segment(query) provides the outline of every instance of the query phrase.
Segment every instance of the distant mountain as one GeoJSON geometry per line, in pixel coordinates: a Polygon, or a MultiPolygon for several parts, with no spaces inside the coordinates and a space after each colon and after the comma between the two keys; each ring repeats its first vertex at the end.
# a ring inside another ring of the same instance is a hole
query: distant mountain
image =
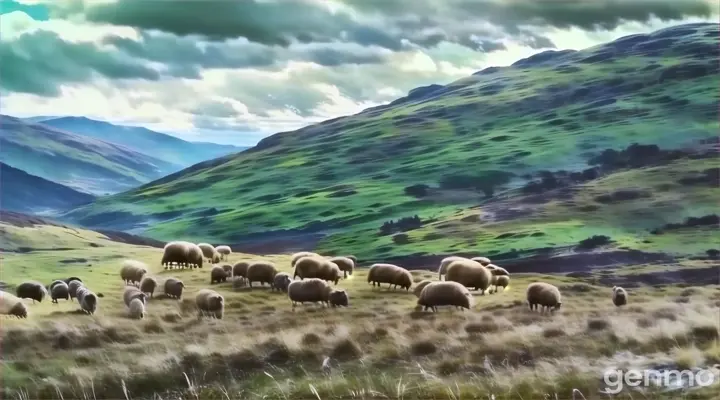
{"type": "MultiPolygon", "coordinates": [[[[14,117],[0,115],[0,161],[31,174],[72,188],[79,191],[102,195],[127,190],[179,170],[180,166],[141,153],[124,146],[55,129],[45,125],[30,123],[14,117]]],[[[3,195],[8,190],[3,188],[3,195]]]]}
{"type": "Polygon", "coordinates": [[[40,123],[55,128],[109,142],[116,143],[145,154],[182,167],[186,167],[200,162],[243,150],[247,148],[212,143],[196,142],[189,142],[170,135],[153,131],[143,127],[115,125],[107,122],[90,119],[83,117],[34,117],[33,122],[40,123]]]}
{"type": "Polygon", "coordinates": [[[0,163],[0,209],[4,211],[12,211],[28,213],[36,213],[67,210],[93,201],[95,197],[89,194],[80,192],[66,186],[32,175],[3,163],[0,163]]]}

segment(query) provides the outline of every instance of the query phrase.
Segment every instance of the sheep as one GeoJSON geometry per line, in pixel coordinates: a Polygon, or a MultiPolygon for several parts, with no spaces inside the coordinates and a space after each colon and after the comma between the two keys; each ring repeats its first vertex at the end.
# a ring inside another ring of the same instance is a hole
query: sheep
{"type": "Polygon", "coordinates": [[[628,300],[628,296],[627,291],[623,288],[618,286],[614,286],[612,290],[613,291],[612,298],[613,302],[615,306],[620,307],[626,305],[628,300]]]}
{"type": "Polygon", "coordinates": [[[220,262],[221,260],[221,254],[217,252],[216,252],[214,253],[213,254],[211,260],[213,264],[216,264],[220,262]]]}
{"type": "Polygon", "coordinates": [[[336,289],[332,290],[328,296],[328,300],[329,304],[333,307],[349,307],[349,296],[345,290],[336,289]]]}
{"type": "Polygon", "coordinates": [[[77,298],[77,291],[79,288],[84,286],[84,285],[81,281],[73,280],[68,284],[70,299],[77,298]]]}
{"type": "Polygon", "coordinates": [[[319,257],[309,256],[298,259],[296,263],[293,278],[299,276],[301,280],[308,278],[319,278],[327,281],[331,281],[337,284],[341,277],[341,272],[339,266],[325,258],[319,257]]]}
{"type": "Polygon", "coordinates": [[[490,270],[491,270],[491,274],[495,276],[510,276],[509,272],[505,269],[493,264],[489,264],[486,266],[484,266],[490,270]]]}
{"type": "Polygon", "coordinates": [[[289,274],[284,272],[280,272],[275,275],[273,281],[272,290],[278,289],[278,291],[287,292],[288,285],[290,284],[292,280],[289,274]]]}
{"type": "Polygon", "coordinates": [[[307,278],[309,279],[292,281],[288,287],[288,296],[291,301],[293,309],[294,309],[297,303],[314,302],[319,302],[327,305],[329,301],[329,296],[332,291],[331,286],[326,282],[318,278],[307,278]]]}
{"type": "Polygon", "coordinates": [[[198,311],[198,318],[202,318],[204,315],[213,317],[219,319],[223,319],[224,307],[224,297],[215,291],[210,289],[201,289],[196,296],[196,304],[198,311]]]}
{"type": "Polygon", "coordinates": [[[180,299],[182,298],[182,294],[184,287],[184,283],[180,280],[176,278],[167,278],[163,285],[164,292],[167,297],[180,299]]]}
{"type": "Polygon", "coordinates": [[[28,298],[33,300],[33,303],[37,302],[41,302],[47,296],[47,291],[43,284],[35,281],[28,281],[24,282],[17,286],[16,290],[16,294],[19,299],[28,298]]]}
{"type": "Polygon", "coordinates": [[[442,259],[440,265],[438,269],[438,280],[442,280],[442,275],[446,275],[448,266],[453,262],[455,261],[462,260],[469,260],[465,257],[453,256],[452,256],[442,259]]]}
{"type": "Polygon", "coordinates": [[[152,298],[155,290],[157,288],[158,284],[157,280],[153,277],[147,276],[145,276],[140,283],[140,291],[144,293],[148,294],[149,297],[152,298]]]}
{"type": "Polygon", "coordinates": [[[164,251],[161,263],[167,271],[173,263],[179,266],[187,264],[187,256],[189,249],[189,243],[181,241],[174,241],[166,244],[164,248],[164,251]]]}
{"type": "Polygon", "coordinates": [[[368,283],[372,283],[373,287],[377,284],[379,288],[383,282],[389,284],[388,288],[392,287],[392,286],[405,288],[407,292],[411,288],[413,281],[411,273],[405,269],[393,264],[388,264],[378,263],[371,266],[368,272],[367,279],[368,283]]]}
{"type": "Polygon", "coordinates": [[[332,257],[327,260],[335,264],[336,264],[343,273],[343,277],[346,278],[352,274],[355,266],[355,262],[348,257],[332,257]]]}
{"type": "Polygon", "coordinates": [[[70,277],[65,279],[64,278],[64,282],[69,285],[70,285],[70,282],[74,281],[78,281],[82,283],[84,281],[78,277],[70,277]]]}
{"type": "Polygon", "coordinates": [[[299,252],[292,255],[291,260],[291,267],[294,268],[298,260],[303,257],[323,257],[316,253],[310,252],[303,251],[305,252],[299,252]]]}
{"type": "Polygon", "coordinates": [[[347,255],[345,257],[353,261],[353,265],[356,266],[358,261],[357,257],[353,255],[347,255]]]}
{"type": "Polygon", "coordinates": [[[77,298],[81,308],[81,310],[89,314],[94,314],[97,309],[98,303],[98,298],[96,294],[86,287],[84,285],[78,289],[77,294],[77,298]]]}
{"type": "Polygon", "coordinates": [[[421,282],[417,283],[414,289],[413,290],[414,295],[419,298],[421,293],[425,286],[426,286],[433,281],[430,280],[422,280],[421,282]]]}
{"type": "Polygon", "coordinates": [[[210,284],[225,282],[227,281],[227,276],[226,272],[222,267],[218,266],[215,266],[211,269],[210,274],[210,284]]]}
{"type": "Polygon", "coordinates": [[[232,274],[234,278],[238,278],[238,277],[244,280],[246,278],[247,274],[247,270],[251,262],[245,261],[241,261],[236,263],[235,263],[232,268],[232,274]]]}
{"type": "Polygon", "coordinates": [[[459,307],[463,309],[471,309],[474,305],[474,299],[467,288],[463,285],[457,282],[451,281],[438,281],[431,282],[425,286],[417,300],[417,305],[423,307],[423,310],[431,309],[435,312],[438,306],[452,306],[459,307]]]}
{"type": "Polygon", "coordinates": [[[135,298],[130,303],[128,307],[128,313],[130,318],[135,319],[143,319],[145,315],[145,306],[143,302],[139,299],[135,298]]]}
{"type": "Polygon", "coordinates": [[[247,280],[250,287],[252,288],[252,282],[260,282],[261,284],[268,283],[272,287],[274,280],[274,278],[278,271],[274,263],[261,261],[257,261],[249,265],[247,272],[247,280]]]}
{"type": "Polygon", "coordinates": [[[0,314],[3,315],[13,316],[19,318],[28,318],[28,313],[27,306],[23,303],[22,299],[21,299],[10,293],[4,291],[0,291],[0,314]]]}
{"type": "Polygon", "coordinates": [[[479,263],[468,259],[464,260],[458,260],[451,262],[447,269],[447,273],[445,277],[446,281],[452,281],[457,282],[467,287],[470,287],[480,291],[481,295],[484,295],[485,291],[491,286],[492,280],[492,275],[490,271],[479,263]]]}
{"type": "Polygon", "coordinates": [[[206,258],[209,262],[213,262],[213,257],[216,253],[215,248],[211,245],[207,243],[198,243],[197,245],[201,250],[204,258],[206,258]]]}
{"type": "Polygon", "coordinates": [[[490,263],[491,265],[491,261],[489,258],[485,257],[474,257],[470,260],[478,262],[484,266],[486,266],[487,267],[490,263]]]}
{"type": "Polygon", "coordinates": [[[52,291],[52,288],[57,285],[65,283],[66,284],[64,280],[58,279],[60,280],[55,280],[47,287],[48,291],[52,291]]]}
{"type": "Polygon", "coordinates": [[[502,287],[504,291],[509,285],[510,281],[510,277],[507,275],[492,275],[492,282],[491,286],[495,287],[494,288],[494,292],[496,293],[498,292],[500,287],[502,287]]]}
{"type": "Polygon", "coordinates": [[[186,264],[191,267],[199,268],[203,268],[203,262],[204,262],[202,249],[197,245],[193,243],[187,243],[186,248],[186,264]]]}
{"type": "Polygon", "coordinates": [[[127,307],[133,299],[137,299],[141,300],[144,304],[147,303],[147,295],[137,288],[132,286],[125,288],[123,295],[123,301],[127,307]]]}
{"type": "Polygon", "coordinates": [[[530,310],[535,310],[539,304],[540,310],[542,313],[546,310],[557,310],[562,306],[560,290],[557,287],[548,283],[540,282],[534,282],[527,286],[526,297],[530,310]]]}
{"type": "Polygon", "coordinates": [[[58,299],[62,299],[69,300],[70,296],[69,295],[69,288],[67,284],[63,281],[55,281],[51,286],[50,292],[52,303],[58,304],[58,299]]]}
{"type": "Polygon", "coordinates": [[[229,246],[225,245],[220,245],[215,247],[215,251],[221,255],[221,259],[223,260],[227,259],[232,252],[231,248],[229,246]]]}
{"type": "Polygon", "coordinates": [[[228,264],[224,264],[220,267],[222,267],[225,272],[225,273],[228,278],[232,278],[233,276],[233,265],[228,264]]]}
{"type": "Polygon", "coordinates": [[[141,282],[143,277],[147,272],[147,265],[139,261],[133,260],[125,260],[122,265],[120,273],[121,277],[126,284],[136,284],[141,282]]]}

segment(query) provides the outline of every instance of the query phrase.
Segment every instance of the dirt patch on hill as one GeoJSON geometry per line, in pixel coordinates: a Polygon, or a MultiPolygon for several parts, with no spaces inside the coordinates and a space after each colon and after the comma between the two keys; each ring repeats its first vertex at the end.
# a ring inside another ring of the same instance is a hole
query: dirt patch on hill
{"type": "Polygon", "coordinates": [[[0,222],[10,225],[19,227],[23,228],[26,227],[30,227],[38,225],[47,225],[52,226],[63,227],[67,228],[67,226],[59,223],[55,222],[39,217],[15,212],[7,211],[2,211],[0,214],[0,222]]]}

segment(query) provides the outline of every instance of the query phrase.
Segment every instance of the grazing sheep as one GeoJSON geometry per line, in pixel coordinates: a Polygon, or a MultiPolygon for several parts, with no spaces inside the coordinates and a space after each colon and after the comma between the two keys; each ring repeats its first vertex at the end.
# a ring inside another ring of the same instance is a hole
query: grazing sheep
{"type": "Polygon", "coordinates": [[[470,259],[473,261],[475,261],[487,267],[490,263],[491,265],[491,261],[489,258],[485,257],[474,257],[470,259]]]}
{"type": "Polygon", "coordinates": [[[358,261],[357,257],[353,255],[347,255],[345,257],[353,261],[353,265],[356,266],[358,261]]]}
{"type": "Polygon", "coordinates": [[[226,260],[232,252],[231,248],[229,246],[225,245],[222,245],[215,247],[215,251],[221,255],[221,260],[226,260]]]}
{"type": "Polygon", "coordinates": [[[274,263],[262,261],[258,261],[253,263],[248,267],[247,274],[247,280],[250,287],[252,288],[252,282],[260,282],[262,286],[262,284],[267,283],[272,287],[274,278],[278,271],[274,263]]]}
{"type": "Polygon", "coordinates": [[[335,289],[330,292],[328,299],[329,304],[333,307],[349,307],[349,296],[345,290],[335,289]]]}
{"type": "Polygon", "coordinates": [[[317,278],[308,278],[308,279],[291,282],[288,287],[288,296],[291,301],[293,309],[297,303],[314,302],[318,302],[326,304],[329,302],[329,296],[332,291],[331,286],[326,282],[317,278]]]}
{"type": "Polygon", "coordinates": [[[176,278],[167,278],[163,284],[164,292],[167,297],[180,299],[182,298],[182,294],[184,287],[184,283],[180,280],[176,278]]]}
{"type": "Polygon", "coordinates": [[[158,285],[158,284],[157,280],[153,277],[147,276],[145,276],[140,283],[140,291],[147,294],[151,299],[153,296],[153,294],[158,285]]]}
{"type": "Polygon", "coordinates": [[[225,273],[228,278],[232,278],[233,276],[233,265],[227,264],[226,264],[221,265],[221,266],[225,272],[225,273]]]}
{"type": "Polygon", "coordinates": [[[443,259],[441,261],[440,265],[438,269],[438,280],[442,280],[442,276],[447,274],[447,269],[452,262],[460,260],[468,260],[468,258],[456,256],[451,256],[443,259]]]}
{"type": "Polygon", "coordinates": [[[216,252],[213,255],[211,260],[213,264],[218,264],[221,260],[221,254],[216,252]]]}
{"type": "Polygon", "coordinates": [[[97,309],[98,303],[98,299],[96,294],[86,287],[84,285],[78,289],[77,294],[77,298],[81,308],[83,311],[89,314],[94,314],[97,309]]]}
{"type": "Polygon", "coordinates": [[[496,265],[492,264],[489,264],[485,267],[491,270],[491,274],[497,276],[508,276],[510,275],[508,271],[496,265]]]}
{"type": "Polygon", "coordinates": [[[222,267],[218,266],[214,266],[211,270],[211,274],[210,272],[211,278],[210,283],[213,284],[217,283],[226,282],[227,280],[227,276],[226,272],[222,267]]]}
{"type": "Polygon", "coordinates": [[[246,279],[247,275],[247,270],[251,262],[245,261],[241,261],[236,263],[235,263],[232,268],[232,274],[234,278],[237,278],[246,279]]]}
{"type": "Polygon", "coordinates": [[[213,257],[216,253],[215,248],[211,245],[207,243],[198,243],[197,245],[201,250],[204,258],[206,258],[209,262],[213,262],[213,257]]]}
{"type": "Polygon", "coordinates": [[[628,300],[628,296],[627,291],[623,288],[618,286],[614,286],[612,290],[613,290],[612,300],[613,300],[614,305],[618,307],[626,305],[628,300]]]}
{"type": "Polygon", "coordinates": [[[319,257],[321,258],[322,256],[316,253],[303,251],[305,252],[299,252],[292,255],[291,260],[291,267],[294,268],[296,263],[300,258],[307,257],[319,257]]]}
{"type": "Polygon", "coordinates": [[[73,280],[68,284],[70,299],[77,298],[77,292],[79,288],[84,286],[84,285],[81,281],[73,280]]]}
{"type": "Polygon", "coordinates": [[[510,281],[510,277],[507,275],[493,275],[492,278],[492,285],[494,288],[494,292],[498,292],[500,286],[501,287],[502,287],[504,291],[509,285],[510,281]]]}
{"type": "Polygon", "coordinates": [[[24,282],[17,286],[16,291],[17,297],[22,299],[27,298],[32,299],[34,304],[37,300],[37,302],[41,302],[47,296],[47,291],[43,284],[35,281],[28,281],[24,282]]]}
{"type": "Polygon", "coordinates": [[[69,285],[70,285],[70,282],[74,281],[78,281],[82,283],[84,281],[78,277],[68,277],[70,278],[64,279],[64,281],[65,283],[69,285]]]}
{"type": "Polygon", "coordinates": [[[481,295],[484,295],[485,291],[489,288],[492,282],[492,275],[490,271],[479,263],[468,259],[452,261],[447,269],[447,273],[445,277],[446,281],[452,281],[460,283],[466,287],[473,288],[476,290],[480,290],[481,295]]]}
{"type": "Polygon", "coordinates": [[[537,309],[538,304],[540,307],[540,311],[543,312],[546,310],[557,310],[562,306],[560,290],[556,286],[542,282],[535,282],[528,285],[526,293],[527,302],[531,310],[537,309]]]}
{"type": "Polygon", "coordinates": [[[147,265],[142,262],[134,260],[125,260],[122,265],[120,273],[121,277],[126,284],[139,284],[142,280],[143,276],[147,273],[147,265]]]}
{"type": "Polygon", "coordinates": [[[62,299],[69,300],[70,296],[69,295],[69,288],[67,284],[63,281],[56,281],[51,285],[50,294],[53,303],[58,303],[57,299],[62,299]]]}
{"type": "Polygon", "coordinates": [[[204,260],[203,257],[203,253],[201,249],[198,245],[191,243],[186,243],[186,252],[185,256],[186,260],[186,264],[190,267],[203,268],[203,264],[204,260]]]}
{"type": "Polygon", "coordinates": [[[64,280],[55,280],[47,287],[48,291],[52,291],[52,288],[57,285],[65,283],[66,284],[64,280]]]}
{"type": "Polygon", "coordinates": [[[189,242],[179,241],[174,241],[166,244],[164,248],[163,256],[161,262],[161,266],[162,264],[167,271],[173,263],[179,267],[187,264],[187,255],[189,248],[189,242]]]}
{"type": "Polygon", "coordinates": [[[433,281],[430,280],[422,280],[421,282],[417,283],[414,289],[413,290],[414,295],[419,298],[421,293],[425,286],[426,286],[433,281]]]}
{"type": "Polygon", "coordinates": [[[132,286],[125,288],[123,295],[123,301],[127,307],[133,299],[137,299],[142,300],[143,304],[147,303],[147,295],[137,288],[132,286]]]}
{"type": "Polygon", "coordinates": [[[367,279],[368,283],[372,283],[373,287],[377,284],[377,286],[381,286],[382,283],[389,283],[388,289],[393,286],[405,288],[407,292],[411,288],[413,280],[411,273],[405,269],[393,264],[388,264],[378,263],[373,265],[369,268],[367,279]]]}
{"type": "Polygon", "coordinates": [[[143,319],[145,315],[145,306],[143,302],[139,299],[135,298],[130,303],[128,307],[128,313],[130,318],[135,319],[143,319]]]}
{"type": "Polygon", "coordinates": [[[219,319],[223,319],[224,307],[224,297],[215,291],[210,289],[201,289],[196,296],[196,304],[198,311],[198,318],[205,316],[210,316],[219,319]]]}
{"type": "Polygon", "coordinates": [[[273,290],[277,289],[278,291],[287,292],[287,289],[292,280],[289,274],[284,272],[280,272],[275,275],[273,282],[272,289],[273,290]]]}
{"type": "Polygon", "coordinates": [[[27,318],[28,314],[28,311],[26,306],[21,299],[15,296],[10,293],[4,291],[0,291],[0,315],[4,315],[13,316],[19,318],[27,318]]]}
{"type": "Polygon", "coordinates": [[[460,307],[464,309],[469,309],[473,307],[474,303],[474,299],[467,288],[461,284],[453,281],[439,281],[431,282],[425,286],[417,300],[417,304],[423,307],[423,310],[431,309],[436,312],[438,306],[451,306],[460,307]]]}
{"type": "Polygon", "coordinates": [[[336,264],[343,273],[343,277],[346,278],[352,274],[355,266],[355,262],[348,257],[332,257],[327,260],[335,264],[336,264]]]}
{"type": "Polygon", "coordinates": [[[298,277],[302,280],[308,278],[318,278],[327,281],[333,281],[336,285],[342,276],[342,273],[338,265],[322,257],[309,256],[298,259],[295,264],[295,269],[293,278],[298,277]]]}

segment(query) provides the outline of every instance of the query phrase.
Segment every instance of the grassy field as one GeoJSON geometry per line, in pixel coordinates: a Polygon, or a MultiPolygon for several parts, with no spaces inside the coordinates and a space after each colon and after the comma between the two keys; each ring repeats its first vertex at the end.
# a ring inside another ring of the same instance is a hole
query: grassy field
{"type": "MultiPolygon", "coordinates": [[[[83,225],[127,229],[161,240],[187,239],[229,243],[251,249],[258,243],[273,251],[314,248],[326,252],[352,251],[367,259],[473,251],[502,253],[540,248],[569,246],[598,233],[637,249],[652,247],[643,242],[651,229],[714,213],[712,200],[717,198],[717,158],[709,157],[717,138],[720,75],[716,64],[718,23],[675,27],[575,52],[542,53],[508,67],[487,69],[447,85],[421,88],[389,105],[266,138],[254,148],[237,155],[204,163],[128,192],[109,197],[70,212],[65,218],[83,225]],[[415,215],[421,217],[421,228],[393,230],[389,235],[377,235],[384,223],[415,215]],[[458,225],[455,220],[474,212],[489,217],[458,225]],[[522,190],[540,181],[535,197],[522,190]],[[537,236],[509,235],[531,228],[537,236]],[[660,152],[631,146],[635,143],[655,148],[660,152]],[[707,172],[708,179],[686,179],[707,172]],[[508,207],[519,212],[495,215],[508,207]]],[[[713,247],[709,241],[691,247],[677,246],[669,251],[693,255],[713,247]]]]}
{"type": "MultiPolygon", "coordinates": [[[[10,287],[30,278],[47,284],[58,277],[79,276],[102,298],[96,316],[79,315],[77,302],[27,304],[31,312],[28,320],[2,319],[2,397],[9,399],[322,399],[490,399],[570,399],[574,398],[659,399],[714,399],[718,386],[666,392],[650,388],[623,391],[615,396],[601,395],[603,371],[609,368],[703,369],[719,363],[720,285],[692,287],[680,284],[629,287],[630,305],[619,310],[612,305],[609,286],[602,280],[609,276],[630,277],[673,270],[701,270],[718,265],[713,261],[684,259],[672,265],[650,264],[593,272],[580,278],[561,275],[514,274],[506,292],[476,297],[477,304],[471,311],[443,310],[435,314],[416,310],[412,292],[372,288],[366,281],[366,264],[337,286],[349,290],[351,307],[339,310],[306,304],[293,310],[286,295],[263,288],[250,289],[230,282],[211,286],[226,297],[225,317],[221,320],[198,320],[193,306],[194,294],[209,285],[209,268],[165,271],[159,265],[162,249],[117,243],[95,232],[71,228],[40,226],[22,228],[1,224],[0,244],[6,249],[24,248],[23,252],[7,251],[2,255],[2,281],[10,287]],[[127,257],[147,262],[155,276],[177,276],[187,285],[183,300],[151,299],[147,315],[143,321],[127,319],[121,296],[120,262],[127,257]],[[555,283],[563,293],[563,308],[553,316],[530,312],[523,301],[526,284],[539,280],[555,283]],[[322,367],[327,356],[329,369],[322,367]]],[[[290,272],[289,255],[252,255],[235,253],[230,260],[259,259],[274,261],[281,270],[290,272]]],[[[412,271],[416,281],[437,278],[433,271],[412,271]]]]}

